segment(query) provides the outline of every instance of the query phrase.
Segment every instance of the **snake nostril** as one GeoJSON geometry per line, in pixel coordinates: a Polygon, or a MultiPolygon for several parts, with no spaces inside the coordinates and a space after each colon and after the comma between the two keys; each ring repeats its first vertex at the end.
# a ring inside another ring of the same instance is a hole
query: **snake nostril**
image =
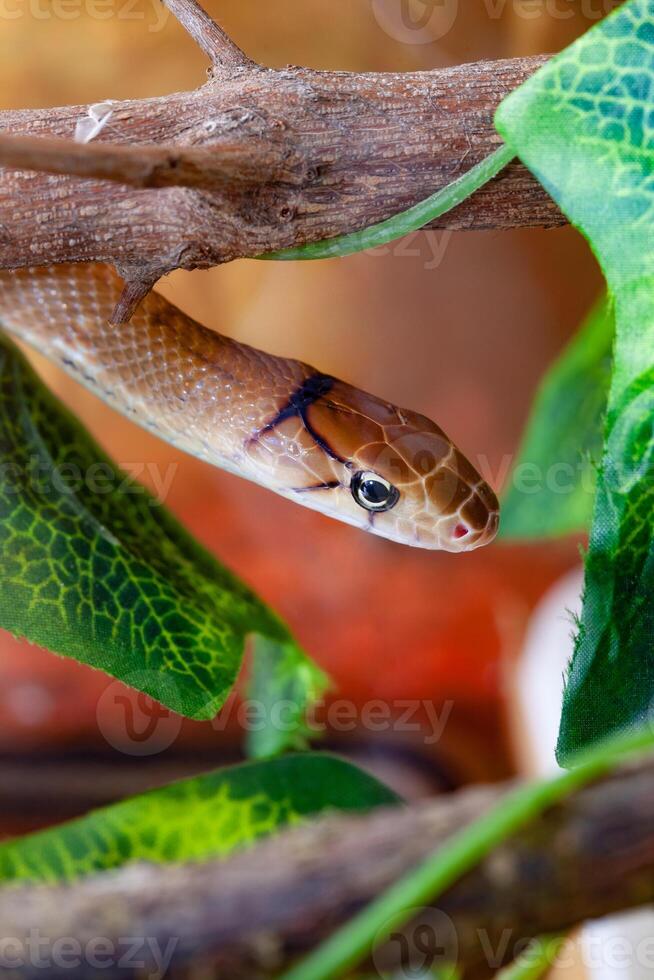
{"type": "Polygon", "coordinates": [[[464,524],[460,523],[455,527],[454,534],[454,539],[461,539],[465,537],[470,533],[470,529],[464,524]]]}

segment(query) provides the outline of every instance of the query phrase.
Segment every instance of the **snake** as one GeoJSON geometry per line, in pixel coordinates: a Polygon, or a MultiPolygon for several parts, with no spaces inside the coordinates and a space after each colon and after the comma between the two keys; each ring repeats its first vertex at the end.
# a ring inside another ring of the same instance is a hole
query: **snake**
{"type": "Polygon", "coordinates": [[[145,296],[127,323],[113,324],[110,318],[125,284],[112,266],[98,263],[61,265],[0,272],[0,324],[4,330],[46,356],[108,404],[170,444],[198,458],[338,520],[408,546],[458,553],[470,551],[493,541],[499,527],[499,505],[493,490],[437,424],[415,411],[403,409],[295,359],[266,353],[206,328],[154,291],[145,296]]]}

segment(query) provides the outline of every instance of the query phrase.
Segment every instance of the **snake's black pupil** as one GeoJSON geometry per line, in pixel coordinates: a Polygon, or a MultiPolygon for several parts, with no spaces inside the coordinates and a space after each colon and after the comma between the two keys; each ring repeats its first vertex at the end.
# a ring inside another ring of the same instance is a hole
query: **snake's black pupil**
{"type": "Polygon", "coordinates": [[[361,484],[360,491],[365,500],[374,505],[379,505],[384,503],[389,499],[390,493],[390,488],[375,480],[370,479],[365,481],[361,484]]]}
{"type": "Polygon", "coordinates": [[[353,477],[351,487],[352,493],[356,502],[365,509],[378,512],[389,510],[399,501],[399,491],[384,479],[373,472],[358,471],[353,477]]]}

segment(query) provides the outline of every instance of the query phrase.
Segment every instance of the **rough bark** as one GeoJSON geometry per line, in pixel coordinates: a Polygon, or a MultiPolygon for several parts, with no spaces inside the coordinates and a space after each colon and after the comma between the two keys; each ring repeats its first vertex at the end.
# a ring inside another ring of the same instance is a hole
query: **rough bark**
{"type": "MultiPolygon", "coordinates": [[[[352,231],[386,218],[435,192],[492,151],[500,141],[492,126],[493,111],[503,96],[530,75],[543,60],[531,58],[477,64],[422,73],[392,74],[323,73],[293,67],[278,72],[235,60],[231,63],[215,63],[211,80],[198,90],[150,100],[115,103],[110,121],[90,145],[70,144],[77,120],[87,114],[88,106],[0,113],[0,163],[66,170],[65,147],[55,145],[48,165],[48,147],[14,143],[8,136],[55,137],[68,141],[70,170],[107,177],[114,167],[116,180],[98,180],[11,169],[0,170],[0,268],[14,268],[65,261],[107,261],[143,282],[173,269],[203,267],[352,231]],[[184,186],[125,186],[129,183],[184,186]],[[241,159],[244,173],[233,174],[241,159]]],[[[522,166],[515,164],[438,223],[451,228],[506,228],[530,225],[554,226],[564,221],[558,209],[522,166]]]]}
{"type": "MultiPolygon", "coordinates": [[[[121,938],[143,937],[173,950],[173,976],[199,975],[224,980],[256,980],[270,976],[314,945],[433,850],[446,844],[451,834],[481,814],[501,796],[503,788],[477,789],[412,807],[378,811],[364,816],[329,816],[300,828],[292,829],[222,863],[171,867],[133,866],[64,887],[38,886],[0,892],[0,934],[26,944],[31,928],[37,928],[47,950],[58,937],[74,937],[84,949],[96,936],[106,937],[117,949],[121,938]]],[[[517,944],[543,932],[565,930],[585,919],[654,901],[654,762],[627,766],[555,806],[460,880],[438,901],[438,918],[427,921],[435,949],[456,939],[459,962],[470,977],[486,976],[514,953],[517,944]]],[[[51,967],[48,977],[85,977],[87,967],[51,967]]],[[[396,942],[374,959],[377,964],[390,962],[400,946],[396,942]]],[[[42,976],[43,969],[27,964],[14,975],[24,978],[42,976]]],[[[117,966],[102,970],[105,977],[124,976],[117,966]]]]}

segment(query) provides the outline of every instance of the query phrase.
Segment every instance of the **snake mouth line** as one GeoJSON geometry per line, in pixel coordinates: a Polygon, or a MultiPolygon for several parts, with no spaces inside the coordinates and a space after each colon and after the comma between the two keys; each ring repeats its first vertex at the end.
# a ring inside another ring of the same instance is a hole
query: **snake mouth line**
{"type": "Polygon", "coordinates": [[[342,486],[341,482],[337,480],[329,481],[330,482],[321,483],[304,487],[297,487],[291,488],[292,492],[298,494],[326,490],[331,490],[336,489],[342,486]]]}

